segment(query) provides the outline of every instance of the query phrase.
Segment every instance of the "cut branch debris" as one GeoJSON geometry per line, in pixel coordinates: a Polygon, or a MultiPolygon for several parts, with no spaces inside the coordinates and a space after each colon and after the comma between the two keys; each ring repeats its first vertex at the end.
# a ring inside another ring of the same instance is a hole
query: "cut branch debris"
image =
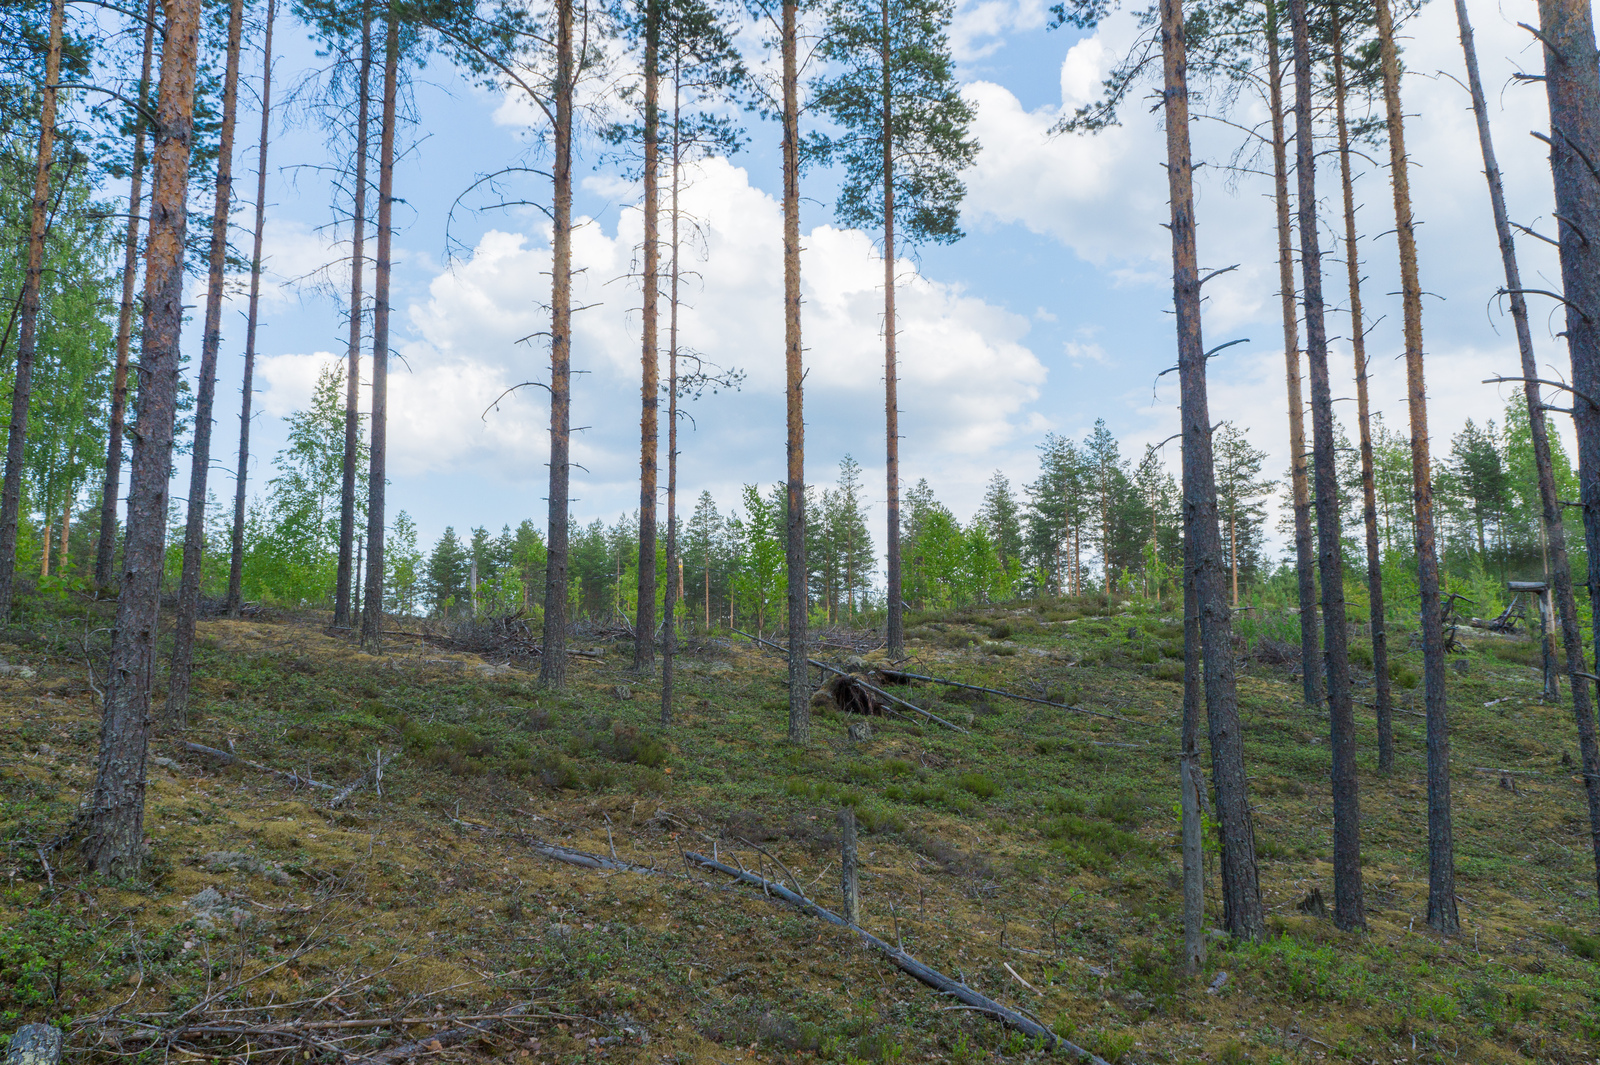
{"type": "Polygon", "coordinates": [[[282,771],[263,764],[239,757],[229,752],[185,740],[181,745],[185,750],[210,757],[226,765],[239,765],[277,777],[296,786],[303,786],[332,791],[339,790],[335,785],[315,780],[308,775],[302,775],[295,771],[282,771]]]}
{"type": "Polygon", "coordinates": [[[915,680],[995,695],[1015,700],[1044,705],[1086,715],[1133,723],[1139,723],[1127,717],[1110,713],[1094,711],[1080,707],[998,689],[903,671],[886,669],[877,671],[885,683],[908,683],[915,680]]]}

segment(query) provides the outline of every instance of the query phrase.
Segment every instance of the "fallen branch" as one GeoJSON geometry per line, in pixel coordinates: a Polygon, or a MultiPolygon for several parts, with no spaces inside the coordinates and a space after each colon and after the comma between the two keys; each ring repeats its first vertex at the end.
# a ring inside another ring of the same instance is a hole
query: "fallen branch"
{"type": "Polygon", "coordinates": [[[227,765],[239,765],[277,777],[298,786],[305,786],[332,791],[338,790],[335,785],[314,780],[308,775],[302,776],[296,771],[282,771],[263,764],[239,757],[229,752],[185,740],[181,745],[186,750],[213,758],[227,765]]]}
{"type": "Polygon", "coordinates": [[[381,783],[383,769],[401,753],[399,748],[386,757],[382,757],[373,768],[359,778],[348,785],[326,803],[329,809],[336,809],[349,799],[351,795],[369,782],[381,783]]]}
{"type": "Polygon", "coordinates": [[[598,855],[550,844],[529,836],[519,834],[517,838],[525,845],[539,854],[557,861],[590,869],[656,873],[652,868],[598,855]]]}
{"type": "MultiPolygon", "coordinates": [[[[465,1023],[466,1019],[462,1018],[454,1021],[461,1026],[438,1030],[420,1040],[364,1057],[353,1059],[348,1065],[388,1065],[463,1042],[486,1033],[483,1027],[465,1023]]],[[[495,1019],[501,1022],[522,1017],[527,1014],[528,1007],[521,1007],[507,1012],[495,1019]]]]}
{"type": "MultiPolygon", "coordinates": [[[[968,730],[954,724],[910,702],[893,695],[857,677],[856,682],[866,689],[893,703],[900,705],[957,732],[967,734],[968,730]]],[[[737,630],[733,631],[755,642],[786,653],[788,649],[777,643],[737,630]]],[[[808,658],[806,662],[827,672],[839,675],[850,675],[845,671],[815,659],[808,658]]]]}
{"type": "Polygon", "coordinates": [[[742,870],[737,869],[691,851],[687,857],[701,865],[761,888],[818,918],[856,933],[866,944],[885,956],[902,971],[939,992],[952,995],[967,1006],[992,1017],[1032,1038],[1038,1039],[1050,1050],[1062,1050],[1092,1065],[1109,1065],[1103,1059],[1060,1037],[1036,1021],[985,996],[918,961],[907,953],[859,927],[850,925],[842,918],[783,886],[742,870]]]}
{"type": "Polygon", "coordinates": [[[880,673],[886,681],[903,678],[991,694],[1011,699],[1044,705],[1086,715],[1139,724],[1133,719],[1110,713],[1093,711],[1085,708],[993,688],[897,670],[881,670],[880,673]]]}

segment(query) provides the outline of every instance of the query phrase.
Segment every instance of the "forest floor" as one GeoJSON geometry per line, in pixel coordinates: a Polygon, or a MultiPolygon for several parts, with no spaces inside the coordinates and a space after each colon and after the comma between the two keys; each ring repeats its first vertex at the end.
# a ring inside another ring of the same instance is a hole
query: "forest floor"
{"type": "MultiPolygon", "coordinates": [[[[701,640],[679,662],[675,723],[660,727],[657,682],[630,673],[631,646],[598,644],[570,662],[567,693],[543,692],[526,668],[396,637],[371,656],[315,616],[202,621],[191,721],[153,739],[146,818],[149,858],[139,883],[106,883],[85,875],[61,837],[93,781],[106,608],[55,608],[0,636],[0,670],[0,1023],[47,1019],[66,1026],[71,1060],[350,1061],[466,1023],[482,1032],[424,1049],[429,1059],[537,1062],[1034,1061],[1046,1056],[1021,1036],[910,979],[854,937],[685,859],[696,850],[788,883],[838,909],[838,809],[852,805],[862,826],[862,926],[1114,1062],[1587,1062],[1600,1060],[1600,932],[1570,706],[1543,704],[1531,641],[1474,634],[1449,672],[1461,935],[1444,939],[1426,928],[1425,781],[1419,655],[1398,632],[1397,770],[1378,775],[1370,710],[1359,715],[1367,932],[1345,933],[1300,906],[1314,887],[1331,900],[1329,758],[1324,718],[1304,707],[1291,667],[1244,661],[1239,682],[1269,937],[1259,944],[1213,936],[1203,976],[1181,979],[1176,749],[1181,689],[1180,619],[1139,604],[1061,600],[911,618],[911,670],[1074,704],[1124,721],[925,684],[899,693],[971,731],[873,717],[871,739],[850,742],[843,715],[819,711],[808,747],[787,742],[783,660],[737,639],[701,640]],[[388,755],[380,792],[366,786],[335,811],[326,790],[193,752],[182,743],[200,743],[279,770],[342,786],[388,755]],[[654,872],[587,869],[550,860],[540,843],[620,858],[654,872]],[[452,1021],[526,1008],[512,1021],[452,1021]]],[[[1209,911],[1218,912],[1215,856],[1208,857],[1209,911]]]]}

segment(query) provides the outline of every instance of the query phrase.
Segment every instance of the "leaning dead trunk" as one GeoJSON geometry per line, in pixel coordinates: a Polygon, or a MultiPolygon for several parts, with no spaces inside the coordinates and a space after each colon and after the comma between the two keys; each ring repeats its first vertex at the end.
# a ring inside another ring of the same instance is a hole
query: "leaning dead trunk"
{"type": "Polygon", "coordinates": [[[241,392],[240,440],[237,462],[228,587],[225,602],[226,611],[230,617],[238,617],[242,604],[242,577],[253,381],[256,339],[259,316],[260,281],[263,250],[264,215],[271,109],[272,38],[277,0],[268,0],[263,44],[264,58],[261,99],[261,121],[258,150],[258,175],[242,387],[241,392]]]}
{"type": "Polygon", "coordinates": [[[782,148],[784,188],[784,278],[787,426],[786,545],[788,640],[788,735],[791,742],[806,743],[810,737],[810,688],[807,658],[808,597],[805,532],[803,385],[804,372],[801,333],[800,243],[799,222],[798,47],[796,3],[786,2],[782,10],[783,143],[782,148]]]}
{"type": "Polygon", "coordinates": [[[1402,288],[1414,499],[1415,537],[1419,571],[1420,627],[1423,654],[1427,737],[1429,840],[1429,926],[1447,934],[1459,931],[1454,882],[1453,835],[1449,774],[1449,747],[1440,584],[1433,509],[1433,494],[1424,374],[1421,302],[1399,84],[1400,68],[1388,0],[1376,0],[1376,8],[1402,288]]]}
{"type": "MultiPolygon", "coordinates": [[[[93,582],[97,592],[106,592],[111,585],[117,527],[117,507],[120,494],[128,372],[139,256],[147,123],[142,112],[135,111],[135,129],[128,203],[129,207],[110,412],[108,426],[108,442],[93,582]]],[[[142,109],[149,99],[156,16],[156,0],[146,0],[140,80],[137,101],[142,109]]]]}
{"type": "Polygon", "coordinates": [[[232,204],[232,157],[237,105],[237,89],[244,0],[232,0],[229,12],[227,56],[224,70],[223,107],[209,254],[209,268],[191,454],[191,469],[184,545],[166,703],[167,721],[184,727],[192,674],[194,634],[198,615],[216,377],[228,241],[227,234],[232,204]]]}
{"type": "Polygon", "coordinates": [[[574,101],[573,0],[557,0],[557,68],[554,89],[553,229],[552,256],[550,422],[547,560],[540,684],[558,689],[565,685],[567,624],[570,452],[572,113],[574,101]]]}
{"type": "Polygon", "coordinates": [[[1219,532],[1201,320],[1187,90],[1182,0],[1162,0],[1161,13],[1165,113],[1182,422],[1184,530],[1192,545],[1189,564],[1196,590],[1214,784],[1220,828],[1224,926],[1234,935],[1258,939],[1265,931],[1245,770],[1232,647],[1231,619],[1219,532]]]}
{"type": "Polygon", "coordinates": [[[660,258],[659,235],[659,90],[660,0],[645,0],[644,100],[643,147],[643,225],[640,495],[638,577],[633,667],[639,673],[653,673],[656,585],[659,375],[658,311],[660,258]]]}
{"type": "Polygon", "coordinates": [[[334,617],[334,626],[349,626],[351,621],[352,579],[352,548],[355,535],[355,504],[359,442],[359,395],[365,241],[370,72],[371,68],[371,12],[363,4],[358,82],[354,183],[352,191],[351,284],[350,288],[344,433],[341,475],[340,517],[334,617]]]}
{"type": "Polygon", "coordinates": [[[1303,697],[1308,706],[1319,706],[1323,699],[1323,682],[1320,661],[1310,499],[1296,304],[1283,87],[1276,0],[1266,0],[1269,106],[1271,118],[1280,295],[1286,369],[1287,404],[1290,432],[1290,468],[1295,538],[1295,562],[1301,635],[1303,697]]]}
{"type": "Polygon", "coordinates": [[[88,867],[101,876],[124,878],[138,873],[142,857],[145,785],[152,680],[166,534],[167,509],[179,373],[179,342],[183,317],[184,243],[200,14],[200,0],[163,0],[165,29],[156,130],[146,285],[148,308],[143,330],[137,415],[131,470],[126,541],[105,691],[97,775],[88,809],[84,853],[88,867]]]}
{"type": "Polygon", "coordinates": [[[369,436],[369,474],[366,543],[367,565],[360,630],[361,645],[376,648],[381,644],[384,610],[387,383],[391,305],[393,175],[394,171],[398,80],[400,15],[391,7],[386,14],[385,60],[380,144],[377,233],[373,312],[372,391],[369,436]]]}
{"type": "Polygon", "coordinates": [[[1394,753],[1392,722],[1392,687],[1388,669],[1387,633],[1383,588],[1382,561],[1376,500],[1374,459],[1372,450],[1364,315],[1361,296],[1360,272],[1351,169],[1349,132],[1345,109],[1347,92],[1343,54],[1344,42],[1336,5],[1333,10],[1335,94],[1345,232],[1347,278],[1349,295],[1357,403],[1369,598],[1369,614],[1373,657],[1375,710],[1380,772],[1392,772],[1394,753]]]}
{"type": "MultiPolygon", "coordinates": [[[[1551,125],[1549,143],[1557,215],[1566,330],[1576,396],[1573,403],[1578,441],[1580,483],[1591,589],[1600,588],[1600,409],[1595,402],[1600,393],[1600,244],[1600,170],[1600,73],[1596,67],[1596,46],[1591,7],[1581,0],[1540,0],[1539,7],[1551,125]]],[[[1581,676],[1573,675],[1572,683],[1591,820],[1591,837],[1600,887],[1600,753],[1597,749],[1595,720],[1581,676]]],[[[1600,595],[1590,594],[1594,634],[1600,640],[1600,595]]],[[[1568,642],[1568,663],[1583,661],[1568,642]]],[[[1508,286],[1516,299],[1521,286],[1508,275],[1508,286]]],[[[1538,393],[1529,390],[1530,417],[1538,393]]],[[[1502,237],[1502,248],[1509,248],[1509,235],[1502,237]]]]}
{"type": "Polygon", "coordinates": [[[23,289],[21,296],[17,354],[14,370],[12,404],[9,424],[3,485],[0,489],[0,621],[10,616],[13,598],[22,480],[26,459],[26,438],[35,352],[50,191],[50,183],[64,18],[64,0],[52,0],[47,58],[40,119],[40,128],[23,289]]]}
{"type": "Polygon", "coordinates": [[[1293,32],[1299,228],[1313,427],[1318,551],[1324,624],[1325,667],[1332,761],[1334,923],[1343,930],[1362,928],[1366,925],[1360,859],[1360,827],[1354,722],[1343,579],[1342,548],[1330,375],[1328,361],[1316,189],[1315,133],[1312,115],[1312,70],[1306,0],[1288,0],[1293,32]]]}

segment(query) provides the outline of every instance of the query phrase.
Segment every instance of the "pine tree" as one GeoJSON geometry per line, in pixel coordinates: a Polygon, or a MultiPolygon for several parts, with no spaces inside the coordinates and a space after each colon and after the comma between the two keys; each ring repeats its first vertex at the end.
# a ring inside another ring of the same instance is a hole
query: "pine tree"
{"type": "Polygon", "coordinates": [[[1014,567],[1020,567],[1023,545],[1021,511],[1008,479],[997,469],[987,486],[980,514],[980,519],[994,542],[998,562],[1002,572],[1011,573],[1014,567]]]}
{"type": "Polygon", "coordinates": [[[1224,423],[1214,435],[1217,493],[1224,546],[1228,560],[1233,608],[1239,607],[1240,570],[1253,570],[1259,561],[1262,541],[1261,524],[1265,516],[1264,500],[1278,483],[1260,476],[1267,454],[1252,445],[1245,434],[1233,421],[1224,423]]]}
{"type": "Polygon", "coordinates": [[[429,554],[425,568],[427,594],[434,613],[444,616],[467,611],[467,584],[472,555],[463,545],[452,527],[447,527],[429,554]]]}
{"type": "Polygon", "coordinates": [[[967,135],[974,111],[959,93],[946,33],[954,11],[952,0],[832,0],[822,53],[836,68],[814,84],[816,106],[843,130],[826,144],[826,154],[841,161],[846,175],[834,211],[842,224],[881,230],[885,289],[884,320],[887,501],[887,651],[893,659],[904,655],[901,584],[896,273],[898,249],[928,242],[949,243],[961,237],[958,211],[965,191],[958,174],[975,160],[978,145],[967,135]]]}

